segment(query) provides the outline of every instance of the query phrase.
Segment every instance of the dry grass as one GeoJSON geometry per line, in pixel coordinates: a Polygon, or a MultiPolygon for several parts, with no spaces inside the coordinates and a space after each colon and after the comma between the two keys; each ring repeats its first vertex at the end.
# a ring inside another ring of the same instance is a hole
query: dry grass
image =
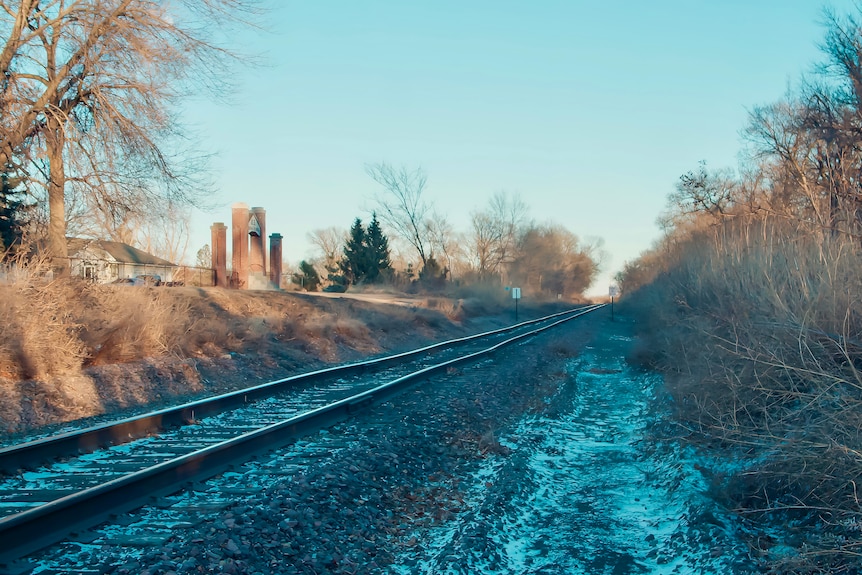
{"type": "Polygon", "coordinates": [[[0,286],[0,322],[3,326],[0,342],[0,374],[7,377],[24,378],[33,378],[55,373],[67,373],[79,366],[86,355],[86,349],[80,337],[83,326],[77,320],[75,311],[62,303],[78,295],[73,285],[59,281],[47,283],[22,281],[9,286],[0,286]]]}
{"type": "Polygon", "coordinates": [[[682,427],[705,444],[731,454],[743,463],[739,473],[729,475],[720,482],[720,495],[750,522],[754,530],[784,525],[778,540],[764,536],[751,539],[776,573],[832,573],[858,564],[862,547],[862,502],[862,313],[862,249],[848,238],[806,236],[775,222],[736,222],[692,236],[672,249],[653,280],[628,298],[627,305],[643,319],[652,352],[650,359],[669,373],[668,382],[682,427]]]}
{"type": "MultiPolygon", "coordinates": [[[[326,363],[350,361],[388,350],[400,350],[463,333],[461,302],[438,298],[415,298],[415,305],[391,305],[346,299],[335,299],[280,292],[256,292],[193,288],[156,288],[89,284],[74,280],[45,281],[44,269],[34,264],[0,284],[0,395],[0,429],[13,433],[38,426],[203,392],[210,384],[222,391],[223,371],[216,376],[219,382],[204,382],[198,367],[224,363],[229,370],[236,364],[235,386],[282,377],[287,373],[312,369],[326,363]]],[[[500,320],[489,318],[493,328],[500,320]]]]}
{"type": "MultiPolygon", "coordinates": [[[[11,433],[96,414],[182,398],[210,391],[221,392],[334,363],[349,361],[390,350],[398,351],[484,329],[491,329],[513,321],[512,303],[502,288],[476,286],[454,298],[376,293],[375,301],[314,296],[297,293],[240,291],[234,290],[96,285],[75,280],[46,281],[44,267],[32,263],[0,284],[0,396],[0,428],[11,433]],[[382,304],[390,298],[396,305],[382,304]]],[[[524,318],[554,311],[561,303],[529,302],[522,306],[524,318]]]]}

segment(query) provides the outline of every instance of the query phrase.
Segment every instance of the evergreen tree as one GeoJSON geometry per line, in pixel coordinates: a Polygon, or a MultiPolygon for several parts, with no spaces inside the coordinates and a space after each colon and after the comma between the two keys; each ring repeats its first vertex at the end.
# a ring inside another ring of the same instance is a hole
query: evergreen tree
{"type": "Polygon", "coordinates": [[[348,289],[348,281],[344,274],[340,273],[330,272],[327,275],[327,279],[331,284],[324,289],[324,291],[343,293],[348,289]]]}
{"type": "Polygon", "coordinates": [[[428,257],[424,267],[419,273],[419,281],[428,288],[439,288],[443,286],[445,282],[448,270],[440,265],[440,264],[433,255],[428,257]]]}
{"type": "Polygon", "coordinates": [[[367,275],[368,266],[367,261],[366,232],[361,220],[357,216],[350,230],[348,239],[343,249],[344,255],[340,265],[342,271],[349,284],[355,284],[363,281],[367,275]]]}
{"type": "Polygon", "coordinates": [[[383,233],[375,213],[367,230],[363,226],[360,218],[356,218],[350,230],[348,239],[343,250],[344,256],[339,264],[340,269],[348,285],[362,282],[369,283],[378,282],[391,275],[391,262],[387,237],[383,233]]]}
{"type": "Polygon", "coordinates": [[[321,281],[319,275],[313,265],[304,260],[302,260],[299,265],[300,272],[293,274],[293,282],[298,285],[300,285],[307,291],[318,291],[321,281]]]}
{"type": "Polygon", "coordinates": [[[366,244],[368,267],[366,281],[372,282],[376,282],[391,274],[391,261],[387,238],[383,233],[376,215],[377,214],[373,214],[372,220],[368,227],[366,235],[366,244]]]}
{"type": "Polygon", "coordinates": [[[6,251],[20,244],[26,220],[27,212],[32,208],[22,199],[26,192],[23,186],[23,179],[3,172],[0,176],[0,257],[6,254],[6,251]]]}

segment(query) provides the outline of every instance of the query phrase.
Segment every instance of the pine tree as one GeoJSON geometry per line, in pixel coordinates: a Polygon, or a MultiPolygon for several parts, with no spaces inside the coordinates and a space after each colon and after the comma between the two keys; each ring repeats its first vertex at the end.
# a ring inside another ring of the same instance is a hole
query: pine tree
{"type": "Polygon", "coordinates": [[[383,233],[375,213],[367,230],[363,226],[360,218],[356,218],[350,230],[348,239],[343,249],[344,256],[339,264],[340,269],[345,279],[347,284],[366,283],[378,282],[391,275],[391,264],[388,240],[383,233]]]}
{"type": "Polygon", "coordinates": [[[293,283],[300,285],[307,291],[313,292],[318,291],[320,283],[320,278],[318,273],[312,264],[304,260],[302,260],[299,265],[299,273],[293,273],[293,283]]]}
{"type": "Polygon", "coordinates": [[[376,214],[373,214],[372,220],[368,227],[366,235],[366,241],[367,259],[369,264],[367,272],[366,280],[370,282],[376,282],[389,275],[391,271],[391,264],[390,253],[388,245],[388,240],[381,230],[376,214]]]}
{"type": "Polygon", "coordinates": [[[445,282],[448,270],[440,265],[433,255],[428,257],[424,267],[419,273],[419,281],[428,288],[439,288],[443,286],[445,282]]]}
{"type": "Polygon", "coordinates": [[[23,186],[23,179],[3,172],[0,176],[0,257],[5,256],[8,250],[20,244],[26,222],[27,213],[32,207],[21,198],[27,193],[23,186]]]}
{"type": "Polygon", "coordinates": [[[342,271],[349,284],[355,284],[363,281],[366,277],[368,268],[367,263],[366,233],[365,229],[360,218],[356,218],[350,230],[348,240],[343,249],[344,255],[340,265],[342,271]]]}

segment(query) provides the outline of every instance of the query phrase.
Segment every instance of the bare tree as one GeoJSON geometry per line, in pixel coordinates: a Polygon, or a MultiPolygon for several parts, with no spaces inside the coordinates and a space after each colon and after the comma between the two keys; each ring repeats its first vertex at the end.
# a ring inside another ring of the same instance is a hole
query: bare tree
{"type": "Polygon", "coordinates": [[[528,207],[517,194],[512,195],[502,191],[494,194],[485,210],[474,212],[471,217],[472,231],[471,251],[477,273],[482,280],[501,274],[505,265],[509,264],[513,259],[520,230],[528,224],[528,207]]]}
{"type": "Polygon", "coordinates": [[[196,253],[195,264],[197,267],[206,268],[212,268],[212,252],[209,244],[204,244],[196,253]]]}
{"type": "Polygon", "coordinates": [[[72,182],[68,182],[65,198],[67,235],[105,239],[133,245],[139,242],[139,235],[150,217],[157,216],[167,206],[170,211],[177,209],[176,203],[143,193],[135,205],[127,206],[122,201],[104,201],[104,196],[78,187],[72,182]]]}
{"type": "Polygon", "coordinates": [[[49,209],[48,248],[61,267],[65,252],[65,198],[70,180],[98,198],[96,203],[121,206],[121,210],[135,210],[141,195],[167,195],[175,201],[193,200],[195,191],[189,176],[167,152],[166,141],[179,142],[179,125],[171,110],[192,79],[214,88],[224,76],[220,71],[229,54],[206,36],[221,27],[222,22],[237,22],[236,14],[247,13],[248,0],[187,0],[172,4],[147,0],[0,0],[0,30],[5,41],[0,49],[0,169],[42,173],[49,209]]]}
{"type": "Polygon", "coordinates": [[[461,243],[458,236],[451,224],[445,216],[436,214],[428,220],[428,236],[433,254],[437,254],[437,259],[441,261],[444,267],[444,270],[450,279],[454,279],[454,271],[457,266],[457,262],[461,256],[462,252],[461,243]]]}
{"type": "Polygon", "coordinates": [[[495,246],[497,245],[497,236],[493,218],[486,212],[474,212],[471,216],[472,235],[471,240],[471,254],[475,268],[480,279],[487,279],[494,267],[495,246]]]}
{"type": "Polygon", "coordinates": [[[716,224],[734,215],[732,210],[736,199],[740,194],[740,188],[734,173],[729,170],[708,171],[705,161],[701,161],[697,170],[682,175],[676,185],[676,189],[668,197],[667,210],[659,219],[660,225],[665,229],[680,228],[695,221],[716,224]]]}
{"type": "Polygon", "coordinates": [[[535,293],[540,292],[549,295],[558,295],[573,298],[581,295],[591,284],[598,270],[597,262],[591,257],[590,250],[582,248],[576,235],[562,227],[554,225],[529,227],[521,236],[518,243],[518,253],[512,264],[512,275],[514,280],[535,293]]]}
{"type": "Polygon", "coordinates": [[[609,254],[605,248],[605,241],[602,237],[594,236],[589,236],[581,239],[577,246],[578,251],[592,261],[595,268],[595,273],[601,270],[609,261],[609,254]]]}
{"type": "Polygon", "coordinates": [[[771,105],[758,107],[751,112],[745,134],[754,147],[757,157],[774,162],[771,168],[774,193],[771,204],[775,210],[799,218],[810,218],[815,226],[822,228],[828,227],[828,211],[824,203],[824,192],[816,175],[816,160],[817,143],[812,134],[805,129],[805,110],[803,104],[783,101],[771,105]]]}
{"type": "Polygon", "coordinates": [[[366,173],[383,187],[383,192],[377,199],[378,208],[377,213],[381,221],[398,236],[411,245],[416,251],[424,267],[431,256],[433,249],[430,231],[431,224],[430,219],[433,207],[423,196],[427,183],[427,177],[422,169],[408,170],[405,166],[397,169],[382,161],[381,163],[366,165],[366,173]]]}
{"type": "Polygon", "coordinates": [[[141,220],[142,225],[136,234],[134,244],[141,249],[145,251],[174,263],[180,263],[184,261],[188,250],[191,214],[186,206],[173,203],[169,203],[160,210],[145,219],[141,220]]]}
{"type": "Polygon", "coordinates": [[[817,232],[862,234],[862,182],[858,176],[862,168],[862,18],[862,5],[857,5],[855,14],[839,15],[831,11],[825,11],[826,36],[820,47],[826,59],[812,78],[804,81],[799,91],[772,105],[755,108],[751,115],[746,134],[753,143],[758,157],[770,162],[763,167],[770,179],[772,207],[782,211],[780,215],[794,218],[799,224],[817,232]]]}
{"type": "Polygon", "coordinates": [[[330,273],[334,273],[338,266],[342,253],[342,249],[347,239],[347,231],[333,226],[331,227],[313,230],[307,234],[307,240],[319,250],[324,268],[330,273]]]}

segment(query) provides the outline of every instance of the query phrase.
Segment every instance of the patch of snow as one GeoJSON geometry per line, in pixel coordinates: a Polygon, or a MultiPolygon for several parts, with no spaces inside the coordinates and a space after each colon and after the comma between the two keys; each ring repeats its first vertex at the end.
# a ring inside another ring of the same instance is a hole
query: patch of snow
{"type": "Polygon", "coordinates": [[[569,378],[542,413],[527,415],[500,437],[500,443],[512,450],[508,456],[488,458],[477,471],[465,501],[465,511],[456,518],[416,535],[422,549],[407,565],[395,569],[397,573],[462,574],[519,573],[617,574],[745,573],[750,567],[745,544],[734,537],[733,519],[706,496],[707,483],[695,466],[697,457],[673,444],[658,444],[648,436],[656,390],[662,381],[657,375],[634,371],[622,359],[632,338],[612,335],[570,365],[569,378]]]}

